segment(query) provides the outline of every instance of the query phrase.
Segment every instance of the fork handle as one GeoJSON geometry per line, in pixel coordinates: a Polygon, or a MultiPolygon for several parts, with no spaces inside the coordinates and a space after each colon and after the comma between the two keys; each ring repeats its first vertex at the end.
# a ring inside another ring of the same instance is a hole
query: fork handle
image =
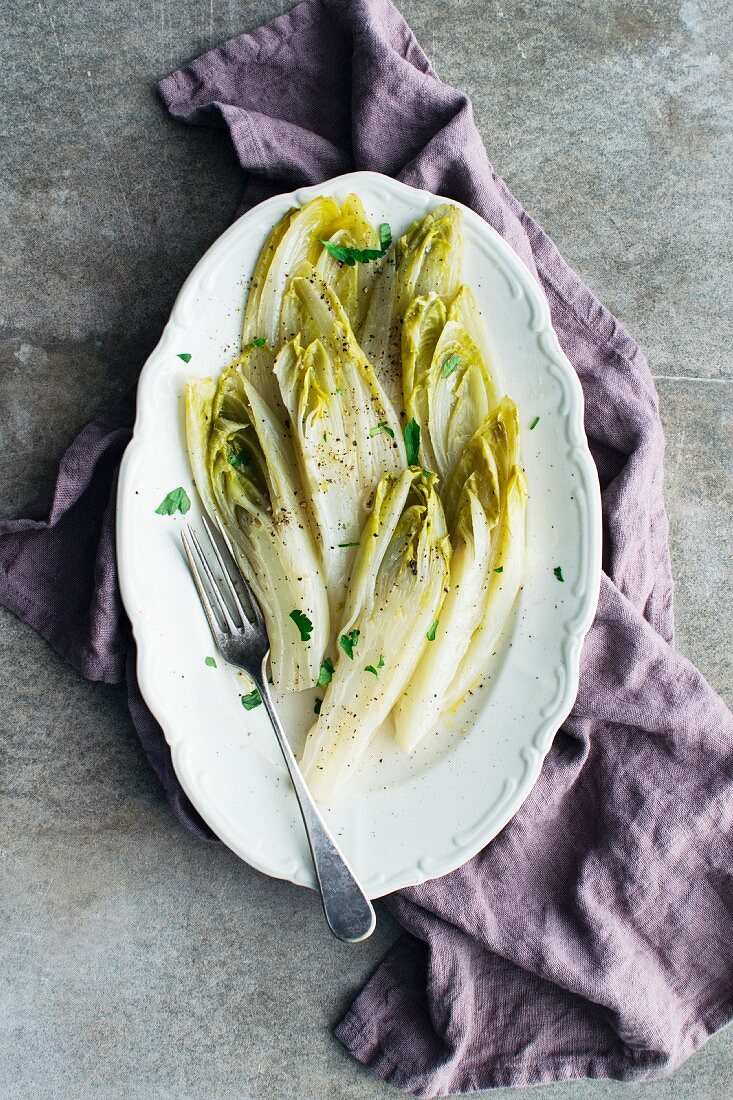
{"type": "Polygon", "coordinates": [[[358,942],[367,938],[374,930],[376,922],[374,910],[334,839],[331,835],[305,782],[273,704],[267,680],[265,658],[258,688],[276,736],[292,781],[305,827],[321,895],[326,920],[333,934],[343,942],[358,942]]]}

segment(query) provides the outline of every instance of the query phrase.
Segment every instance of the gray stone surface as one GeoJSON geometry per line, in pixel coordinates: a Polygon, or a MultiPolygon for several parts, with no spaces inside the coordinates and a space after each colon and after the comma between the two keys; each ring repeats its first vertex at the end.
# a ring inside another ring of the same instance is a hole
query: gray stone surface
{"type": "MultiPolygon", "coordinates": [[[[327,1030],[396,933],[385,915],[372,942],[348,949],[326,938],[314,897],[253,873],[226,851],[208,848],[178,828],[137,745],[120,689],[84,683],[31,632],[0,612],[0,729],[3,834],[0,849],[0,1093],[10,1097],[242,1097],[261,1100],[377,1098],[391,1093],[353,1064],[327,1030]]],[[[492,161],[578,270],[643,343],[658,382],[668,441],[666,484],[677,592],[678,644],[733,703],[731,537],[733,526],[733,367],[731,363],[730,166],[733,155],[730,58],[733,22],[729,5],[712,2],[406,0],[402,7],[443,78],[470,91],[492,161]]],[[[13,515],[49,484],[58,456],[80,426],[130,383],[153,345],[184,275],[235,212],[241,179],[224,135],[175,125],[166,118],[151,89],[154,80],[207,47],[280,12],[279,2],[94,0],[7,0],[2,7],[3,180],[0,201],[3,259],[0,281],[0,514],[13,515]]],[[[637,1086],[584,1082],[512,1093],[512,1100],[714,1100],[732,1094],[733,1033],[728,1029],[666,1081],[637,1086]]]]}

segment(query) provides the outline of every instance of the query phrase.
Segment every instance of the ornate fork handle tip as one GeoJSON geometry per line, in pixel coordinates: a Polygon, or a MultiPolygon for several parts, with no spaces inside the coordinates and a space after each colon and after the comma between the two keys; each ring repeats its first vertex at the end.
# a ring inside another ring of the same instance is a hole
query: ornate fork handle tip
{"type": "Polygon", "coordinates": [[[374,930],[376,923],[374,910],[334,839],[331,835],[311,794],[307,787],[273,705],[265,672],[264,660],[258,687],[289,771],[304,822],[327,922],[334,935],[344,942],[358,942],[367,938],[374,930]]]}

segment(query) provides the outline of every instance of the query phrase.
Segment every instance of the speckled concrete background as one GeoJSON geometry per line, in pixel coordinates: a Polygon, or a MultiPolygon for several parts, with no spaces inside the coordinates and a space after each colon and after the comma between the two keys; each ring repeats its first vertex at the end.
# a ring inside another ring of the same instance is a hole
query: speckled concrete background
{"type": "MultiPolygon", "coordinates": [[[[4,1097],[251,1098],[255,1100],[348,1100],[389,1096],[336,1046],[327,1030],[396,933],[384,914],[372,942],[349,949],[326,938],[315,897],[253,873],[227,852],[197,843],[176,825],[137,744],[120,689],[83,683],[34,634],[0,612],[1,786],[3,832],[0,849],[0,1091],[4,1097]]],[[[671,525],[679,645],[732,704],[733,570],[733,400],[730,170],[733,159],[732,8],[721,2],[403,0],[402,9],[444,79],[469,91],[491,160],[588,283],[641,341],[657,378],[668,441],[666,489],[671,525]]],[[[84,423],[130,384],[157,338],[183,277],[235,213],[240,176],[225,135],[177,126],[166,117],[153,92],[153,81],[201,51],[282,11],[276,0],[161,0],[7,0],[2,6],[3,172],[0,212],[3,246],[0,297],[0,513],[12,516],[49,484],[62,449],[84,423]]],[[[729,1029],[667,1081],[633,1087],[597,1082],[515,1091],[510,1100],[719,1100],[733,1091],[733,1033],[729,1029]]]]}

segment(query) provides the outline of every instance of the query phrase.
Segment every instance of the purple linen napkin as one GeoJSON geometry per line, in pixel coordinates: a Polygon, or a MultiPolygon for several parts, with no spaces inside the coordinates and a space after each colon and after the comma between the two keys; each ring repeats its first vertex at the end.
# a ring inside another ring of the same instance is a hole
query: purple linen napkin
{"type": "MultiPolygon", "coordinates": [[[[388,954],[335,1032],[343,1044],[378,1076],[422,1096],[595,1076],[635,1079],[668,1073],[733,1016],[733,718],[699,673],[673,650],[672,587],[662,486],[663,437],[652,378],[638,346],[574,274],[489,165],[466,96],[439,82],[403,19],[386,0],[310,0],[256,31],[226,43],[160,83],[170,113],[186,122],[227,126],[247,177],[242,209],[276,192],[356,168],[377,170],[466,203],[503,234],[539,281],[548,298],[559,340],[579,375],[586,400],[585,425],[603,490],[605,569],[597,617],[584,648],[578,701],[547,757],[539,781],[519,814],[483,853],[449,876],[394,895],[387,903],[408,932],[388,954]]],[[[85,428],[63,460],[51,511],[0,525],[0,600],[38,630],[88,678],[119,681],[126,658],[131,711],[143,744],[180,819],[200,835],[211,837],[177,783],[162,734],[140,697],[134,677],[134,654],[117,593],[112,537],[116,462],[129,435],[130,409],[121,409],[85,428]]]]}

